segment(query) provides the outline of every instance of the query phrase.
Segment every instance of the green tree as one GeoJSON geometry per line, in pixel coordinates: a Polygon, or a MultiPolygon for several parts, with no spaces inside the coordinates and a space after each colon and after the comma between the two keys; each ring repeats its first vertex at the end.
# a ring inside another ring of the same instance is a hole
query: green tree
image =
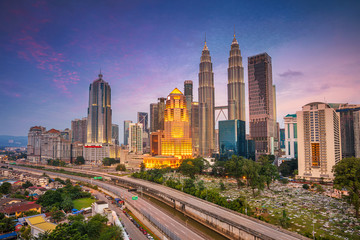
{"type": "Polygon", "coordinates": [[[21,237],[22,239],[27,240],[31,240],[32,236],[31,231],[31,227],[24,227],[24,226],[20,229],[21,237]]]}
{"type": "Polygon", "coordinates": [[[9,194],[11,191],[12,185],[10,183],[6,182],[5,182],[1,185],[0,186],[0,193],[5,194],[9,194]]]}
{"type": "Polygon", "coordinates": [[[291,176],[295,173],[293,172],[298,169],[298,161],[297,159],[293,159],[289,161],[284,161],[279,167],[279,172],[280,172],[282,176],[286,177],[291,176]]]}
{"type": "Polygon", "coordinates": [[[278,220],[280,221],[280,225],[284,228],[288,228],[290,223],[290,219],[287,217],[286,212],[284,209],[283,212],[282,217],[278,220]]]}
{"type": "Polygon", "coordinates": [[[55,208],[54,207],[51,211],[51,217],[55,222],[59,222],[62,221],[65,217],[65,216],[64,212],[55,208]]]}
{"type": "Polygon", "coordinates": [[[227,161],[224,166],[225,168],[225,172],[230,176],[236,179],[238,188],[240,188],[243,184],[242,180],[244,176],[244,173],[243,168],[245,160],[243,157],[238,157],[240,156],[233,155],[230,160],[227,161]]]}
{"type": "Polygon", "coordinates": [[[0,231],[1,233],[5,233],[9,232],[14,231],[15,227],[14,222],[14,218],[9,218],[5,217],[5,215],[1,213],[0,216],[0,231]]]}
{"type": "Polygon", "coordinates": [[[221,192],[222,191],[224,191],[226,189],[224,184],[222,180],[220,180],[219,184],[221,192]]]}
{"type": "Polygon", "coordinates": [[[303,186],[302,187],[307,190],[309,189],[309,185],[307,184],[303,184],[303,186]]]}
{"type": "Polygon", "coordinates": [[[335,178],[334,181],[334,185],[337,189],[341,189],[345,188],[349,193],[347,200],[354,206],[357,218],[359,218],[360,196],[360,158],[350,157],[352,158],[345,158],[335,165],[334,164],[333,170],[335,178]]]}
{"type": "Polygon", "coordinates": [[[30,181],[26,181],[23,185],[22,183],[22,187],[26,189],[27,188],[33,186],[33,185],[30,181]]]}
{"type": "Polygon", "coordinates": [[[104,161],[102,161],[104,166],[110,166],[115,163],[116,163],[116,160],[113,158],[109,158],[107,157],[102,160],[104,161]]]}
{"type": "Polygon", "coordinates": [[[140,165],[140,172],[144,172],[145,170],[145,164],[142,162],[140,165]]]}
{"type": "Polygon", "coordinates": [[[242,170],[247,181],[247,185],[251,187],[253,192],[253,196],[255,196],[255,189],[258,189],[258,193],[259,192],[264,189],[264,184],[265,180],[264,177],[259,174],[261,168],[260,164],[257,163],[251,160],[245,159],[244,158],[244,162],[242,170]]]}
{"type": "Polygon", "coordinates": [[[125,164],[118,164],[116,167],[116,171],[126,171],[126,167],[125,164]]]}
{"type": "Polygon", "coordinates": [[[81,165],[85,164],[85,160],[83,156],[77,156],[74,163],[77,165],[81,165]]]}
{"type": "Polygon", "coordinates": [[[263,155],[259,157],[259,162],[261,166],[260,173],[264,178],[267,185],[267,188],[270,189],[270,185],[273,181],[279,177],[279,175],[278,170],[276,166],[272,164],[273,160],[271,160],[269,156],[265,155],[263,155]]]}

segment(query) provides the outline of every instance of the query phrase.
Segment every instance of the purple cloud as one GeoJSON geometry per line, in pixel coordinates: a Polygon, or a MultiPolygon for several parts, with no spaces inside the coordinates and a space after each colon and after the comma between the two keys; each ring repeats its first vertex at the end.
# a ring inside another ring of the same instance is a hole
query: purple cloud
{"type": "Polygon", "coordinates": [[[305,75],[301,72],[299,71],[295,71],[289,70],[285,72],[279,74],[280,77],[295,77],[301,76],[305,75]]]}

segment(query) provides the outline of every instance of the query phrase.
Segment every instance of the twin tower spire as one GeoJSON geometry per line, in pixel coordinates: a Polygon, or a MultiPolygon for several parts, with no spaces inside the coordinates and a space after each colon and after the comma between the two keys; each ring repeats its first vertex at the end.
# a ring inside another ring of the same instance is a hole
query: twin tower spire
{"type": "MultiPolygon", "coordinates": [[[[207,46],[206,37],[205,33],[205,42],[200,61],[199,70],[199,87],[198,91],[199,101],[199,151],[201,156],[211,156],[211,155],[215,148],[215,117],[214,78],[214,72],[213,74],[210,52],[207,46]]],[[[245,121],[245,93],[244,72],[240,48],[235,36],[235,30],[234,32],[234,38],[231,45],[230,56],[228,60],[229,64],[228,71],[228,120],[232,120],[237,119],[245,121]]]]}

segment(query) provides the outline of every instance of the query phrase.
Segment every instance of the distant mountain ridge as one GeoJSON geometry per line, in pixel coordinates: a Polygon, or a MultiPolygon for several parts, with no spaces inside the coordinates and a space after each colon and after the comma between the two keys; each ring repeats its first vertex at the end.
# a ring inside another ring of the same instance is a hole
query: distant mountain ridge
{"type": "Polygon", "coordinates": [[[0,135],[0,147],[25,147],[27,146],[28,138],[27,136],[14,136],[4,135],[0,135]]]}

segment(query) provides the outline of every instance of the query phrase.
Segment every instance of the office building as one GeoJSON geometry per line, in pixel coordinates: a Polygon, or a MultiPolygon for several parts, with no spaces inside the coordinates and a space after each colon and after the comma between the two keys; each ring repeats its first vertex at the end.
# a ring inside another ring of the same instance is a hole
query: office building
{"type": "Polygon", "coordinates": [[[294,158],[298,159],[298,149],[297,130],[297,119],[296,114],[289,114],[284,117],[285,133],[285,157],[293,159],[294,158]]]}
{"type": "Polygon", "coordinates": [[[80,142],[84,145],[87,141],[87,117],[85,117],[81,119],[76,119],[71,121],[72,140],[72,142],[80,142]]]}
{"type": "Polygon", "coordinates": [[[193,81],[189,80],[185,80],[187,81],[184,81],[184,93],[186,100],[188,113],[189,113],[190,131],[190,137],[191,135],[191,127],[192,119],[191,115],[192,111],[191,112],[191,107],[193,100],[193,81]]]}
{"type": "Polygon", "coordinates": [[[310,180],[321,181],[319,180],[330,181],[335,177],[332,171],[333,166],[341,160],[341,146],[340,123],[340,114],[338,113],[326,103],[317,102],[313,102],[302,107],[302,111],[296,112],[297,120],[298,150],[298,177],[310,180]]]}
{"type": "Polygon", "coordinates": [[[130,123],[129,126],[129,137],[128,141],[129,145],[129,152],[131,152],[137,154],[143,154],[143,125],[140,123],[130,123]]]}
{"type": "Polygon", "coordinates": [[[244,68],[243,68],[241,52],[237,41],[234,33],[234,37],[231,45],[230,56],[228,62],[229,66],[228,67],[228,83],[227,87],[228,95],[228,120],[238,119],[242,121],[246,121],[245,112],[245,93],[244,72],[244,68]]]}
{"type": "Polygon", "coordinates": [[[159,130],[164,130],[164,117],[166,105],[166,98],[160,97],[162,98],[158,98],[158,129],[156,129],[156,131],[159,130]]]}
{"type": "Polygon", "coordinates": [[[246,135],[245,122],[240,120],[234,119],[236,120],[229,120],[219,121],[219,147],[220,159],[225,160],[229,158],[233,155],[242,156],[246,158],[247,156],[247,150],[246,135]]]}
{"type": "Polygon", "coordinates": [[[124,145],[128,145],[129,131],[129,127],[130,123],[131,123],[133,122],[129,120],[125,120],[124,123],[124,145]]]}
{"type": "Polygon", "coordinates": [[[359,136],[360,132],[355,130],[354,125],[356,122],[355,118],[356,113],[360,111],[360,104],[337,103],[329,103],[329,105],[337,111],[340,115],[341,135],[342,158],[358,156],[360,155],[356,150],[360,148],[359,143],[356,143],[355,138],[359,136]]]}
{"type": "Polygon", "coordinates": [[[250,114],[249,118],[250,138],[255,141],[256,158],[264,154],[275,154],[275,142],[277,137],[275,113],[274,99],[274,89],[272,79],[272,68],[271,57],[266,53],[262,53],[248,58],[248,70],[249,92],[249,112],[250,114]]]}
{"type": "Polygon", "coordinates": [[[150,153],[152,156],[161,155],[161,142],[162,138],[164,138],[163,130],[159,130],[155,132],[152,132],[150,135],[150,153]]]}
{"type": "Polygon", "coordinates": [[[156,103],[151,103],[150,106],[150,132],[157,132],[155,131],[159,130],[159,117],[158,104],[156,103]]]}
{"type": "Polygon", "coordinates": [[[280,128],[279,132],[280,138],[280,149],[285,152],[285,128],[280,128]]]}
{"type": "Polygon", "coordinates": [[[356,158],[360,158],[360,111],[357,111],[353,113],[354,121],[353,125],[354,127],[354,140],[355,152],[355,156],[356,158]]]}
{"type": "Polygon", "coordinates": [[[112,124],[112,143],[116,144],[114,145],[119,145],[119,125],[115,124],[112,124]]]}
{"type": "Polygon", "coordinates": [[[200,132],[199,123],[200,125],[199,118],[199,103],[197,102],[192,102],[191,106],[192,110],[191,117],[191,133],[192,141],[193,155],[195,156],[199,156],[200,152],[199,151],[199,130],[200,132]]]}
{"type": "Polygon", "coordinates": [[[211,60],[210,53],[205,40],[204,49],[203,47],[199,69],[199,87],[198,91],[199,103],[199,152],[201,156],[206,157],[211,156],[214,150],[215,146],[215,116],[214,109],[215,105],[214,88],[214,76],[212,68],[212,64],[211,60]]]}
{"type": "Polygon", "coordinates": [[[161,141],[161,155],[168,156],[173,156],[180,159],[192,158],[192,142],[190,136],[190,125],[185,96],[183,95],[181,91],[176,88],[169,94],[166,102],[165,117],[165,122],[164,137],[161,141]]]}
{"type": "Polygon", "coordinates": [[[137,115],[137,119],[138,123],[142,124],[143,129],[143,133],[144,132],[148,130],[148,113],[144,112],[138,112],[137,115]]]}
{"type": "Polygon", "coordinates": [[[98,76],[99,78],[94,81],[90,84],[89,93],[89,104],[87,122],[88,120],[87,131],[87,143],[106,143],[111,144],[111,140],[112,136],[111,132],[112,128],[112,121],[111,98],[111,90],[110,86],[107,82],[103,80],[101,72],[98,76]]]}

